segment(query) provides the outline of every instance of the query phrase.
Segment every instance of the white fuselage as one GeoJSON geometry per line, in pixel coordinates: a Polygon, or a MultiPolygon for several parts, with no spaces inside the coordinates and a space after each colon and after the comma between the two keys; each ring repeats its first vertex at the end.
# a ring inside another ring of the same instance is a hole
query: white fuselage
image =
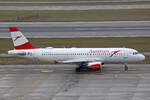
{"type": "Polygon", "coordinates": [[[122,63],[133,62],[140,61],[145,59],[145,57],[144,55],[137,52],[136,50],[128,48],[40,48],[38,49],[19,50],[12,50],[8,51],[8,54],[18,55],[22,56],[26,58],[34,59],[42,61],[45,61],[53,63],[57,61],[57,62],[62,63],[64,63],[66,61],[73,60],[77,59],[82,60],[82,58],[87,61],[101,61],[103,63],[122,63]]]}

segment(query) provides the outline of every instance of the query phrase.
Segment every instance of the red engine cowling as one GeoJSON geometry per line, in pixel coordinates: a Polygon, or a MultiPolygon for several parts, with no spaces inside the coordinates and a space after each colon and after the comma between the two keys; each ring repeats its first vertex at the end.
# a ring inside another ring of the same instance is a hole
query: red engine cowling
{"type": "Polygon", "coordinates": [[[88,64],[88,68],[92,70],[100,70],[101,68],[101,62],[91,62],[89,63],[88,64]]]}

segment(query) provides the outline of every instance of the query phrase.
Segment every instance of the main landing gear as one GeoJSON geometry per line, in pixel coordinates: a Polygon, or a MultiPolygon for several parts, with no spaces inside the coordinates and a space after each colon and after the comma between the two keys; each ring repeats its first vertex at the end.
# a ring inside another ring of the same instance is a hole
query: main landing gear
{"type": "Polygon", "coordinates": [[[128,67],[125,63],[124,65],[124,70],[127,71],[128,71],[128,67]]]}
{"type": "Polygon", "coordinates": [[[89,70],[87,66],[87,63],[82,63],[78,65],[80,66],[76,68],[76,72],[88,71],[89,70]]]}

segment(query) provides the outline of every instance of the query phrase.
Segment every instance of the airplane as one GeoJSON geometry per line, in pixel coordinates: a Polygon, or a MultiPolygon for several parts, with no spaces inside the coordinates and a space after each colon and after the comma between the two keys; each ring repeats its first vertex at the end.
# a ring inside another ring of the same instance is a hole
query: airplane
{"type": "Polygon", "coordinates": [[[37,48],[31,44],[25,36],[21,33],[17,27],[11,27],[9,28],[14,46],[14,48],[13,50],[9,50],[8,53],[10,55],[15,55],[26,58],[30,59],[34,59],[40,61],[45,61],[50,63],[59,64],[76,64],[79,66],[76,68],[76,72],[89,71],[94,70],[98,70],[102,71],[103,65],[109,63],[120,63],[124,65],[124,70],[127,71],[128,69],[127,63],[132,62],[136,62],[141,61],[145,59],[145,56],[137,51],[137,50],[129,48],[78,48],[74,47],[70,48],[55,48],[51,47],[41,48],[37,48]]]}

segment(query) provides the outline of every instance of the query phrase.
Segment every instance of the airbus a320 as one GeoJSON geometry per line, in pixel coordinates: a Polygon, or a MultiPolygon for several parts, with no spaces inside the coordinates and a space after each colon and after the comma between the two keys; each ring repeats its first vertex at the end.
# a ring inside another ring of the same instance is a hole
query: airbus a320
{"type": "Polygon", "coordinates": [[[75,47],[69,48],[55,48],[51,47],[41,48],[37,48],[31,44],[25,36],[21,33],[17,27],[10,27],[9,29],[11,33],[12,41],[13,39],[14,48],[13,50],[9,50],[8,53],[8,54],[12,55],[16,55],[30,59],[35,59],[40,61],[44,61],[56,64],[76,64],[79,66],[76,68],[76,72],[86,71],[93,70],[102,70],[103,64],[110,63],[120,63],[125,65],[124,68],[126,72],[128,69],[127,65],[126,64],[130,62],[136,62],[141,61],[145,59],[145,56],[137,51],[137,50],[129,48],[73,48],[75,47]]]}

